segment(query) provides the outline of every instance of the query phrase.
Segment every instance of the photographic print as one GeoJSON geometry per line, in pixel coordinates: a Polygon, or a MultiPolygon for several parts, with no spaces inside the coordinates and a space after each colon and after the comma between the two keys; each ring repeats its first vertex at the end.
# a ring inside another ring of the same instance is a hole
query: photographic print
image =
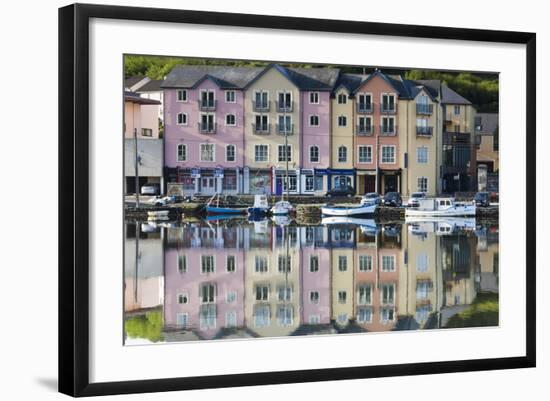
{"type": "Polygon", "coordinates": [[[499,75],[493,72],[423,70],[378,66],[332,65],[137,55],[124,55],[124,345],[213,340],[467,328],[499,325],[499,104],[499,75]]]}

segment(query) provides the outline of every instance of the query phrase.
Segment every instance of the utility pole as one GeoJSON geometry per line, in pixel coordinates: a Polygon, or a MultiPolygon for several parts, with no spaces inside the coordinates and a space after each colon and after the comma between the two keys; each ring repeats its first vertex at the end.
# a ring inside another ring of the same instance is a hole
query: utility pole
{"type": "Polygon", "coordinates": [[[286,175],[285,179],[286,183],[286,199],[288,202],[289,198],[289,172],[288,168],[289,164],[289,152],[290,154],[288,147],[288,135],[286,113],[287,108],[286,103],[286,97],[287,93],[285,90],[283,93],[283,120],[284,124],[285,144],[285,149],[286,171],[286,175]]]}
{"type": "Polygon", "coordinates": [[[135,172],[135,184],[136,204],[136,208],[140,208],[139,187],[139,173],[138,168],[139,162],[138,147],[137,132],[137,128],[134,128],[134,136],[135,156],[134,160],[135,172]]]}

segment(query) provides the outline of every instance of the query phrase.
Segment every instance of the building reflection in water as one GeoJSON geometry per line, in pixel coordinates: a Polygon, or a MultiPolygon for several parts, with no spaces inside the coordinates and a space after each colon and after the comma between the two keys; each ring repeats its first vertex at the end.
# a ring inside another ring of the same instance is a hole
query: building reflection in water
{"type": "MultiPolygon", "coordinates": [[[[268,222],[229,221],[158,225],[127,223],[125,258],[125,321],[157,313],[159,320],[155,341],[178,341],[387,331],[442,328],[474,304],[479,294],[493,294],[498,309],[498,226],[476,226],[475,220],[425,221],[412,224],[375,224],[371,219],[359,224],[329,224],[312,226],[274,225],[268,222]]],[[[469,326],[468,320],[459,320],[459,327],[469,326]]],[[[138,335],[127,330],[127,336],[138,335]]]]}

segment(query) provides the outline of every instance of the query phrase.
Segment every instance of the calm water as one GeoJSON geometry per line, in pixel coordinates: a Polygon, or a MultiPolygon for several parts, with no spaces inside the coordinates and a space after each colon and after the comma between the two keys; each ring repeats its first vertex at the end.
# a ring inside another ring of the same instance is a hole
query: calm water
{"type": "Polygon", "coordinates": [[[142,224],[126,223],[124,300],[126,344],[217,339],[414,330],[441,328],[491,326],[498,325],[499,252],[498,247],[498,225],[477,225],[475,219],[425,221],[409,224],[377,224],[372,220],[356,220],[349,222],[325,219],[320,225],[302,226],[286,221],[249,222],[246,218],[190,223],[142,224]]]}

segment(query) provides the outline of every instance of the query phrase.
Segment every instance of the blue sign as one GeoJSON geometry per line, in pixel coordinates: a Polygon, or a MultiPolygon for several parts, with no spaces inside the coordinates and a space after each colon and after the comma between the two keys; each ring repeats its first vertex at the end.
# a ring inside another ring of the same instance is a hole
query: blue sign
{"type": "Polygon", "coordinates": [[[194,178],[199,178],[200,176],[200,169],[198,168],[192,168],[191,171],[191,177],[194,178]]]}
{"type": "Polygon", "coordinates": [[[218,178],[223,178],[224,174],[223,173],[223,169],[218,167],[219,168],[215,168],[214,172],[214,176],[218,178]]]}

